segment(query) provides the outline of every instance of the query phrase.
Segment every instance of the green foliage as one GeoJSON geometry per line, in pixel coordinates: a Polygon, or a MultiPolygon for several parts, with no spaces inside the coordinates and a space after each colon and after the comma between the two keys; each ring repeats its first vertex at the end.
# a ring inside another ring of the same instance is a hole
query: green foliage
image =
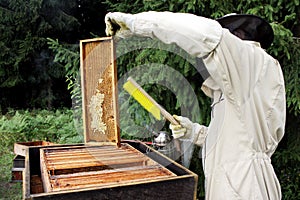
{"type": "Polygon", "coordinates": [[[300,55],[300,39],[295,39],[292,41],[288,44],[286,44],[293,47],[289,49],[290,56],[291,54],[290,60],[285,62],[286,63],[282,65],[284,73],[286,89],[287,103],[288,108],[290,113],[296,116],[299,116],[300,112],[300,86],[299,88],[300,82],[300,63],[299,59],[300,55]]]}
{"type": "Polygon", "coordinates": [[[11,172],[14,155],[13,151],[14,143],[18,142],[35,141],[43,140],[58,143],[65,143],[70,144],[83,142],[82,130],[76,130],[76,121],[74,121],[72,110],[57,110],[55,111],[39,110],[30,111],[26,110],[10,110],[6,115],[0,117],[0,133],[1,137],[0,144],[0,199],[22,199],[22,184],[10,183],[11,177],[11,172]]]}
{"type": "Polygon", "coordinates": [[[33,111],[31,112],[26,110],[24,111],[16,111],[12,110],[5,115],[0,118],[0,132],[3,139],[0,146],[9,148],[13,147],[13,143],[23,141],[32,141],[41,140],[50,141],[56,143],[70,143],[82,141],[82,136],[78,134],[78,132],[74,123],[73,113],[72,110],[59,110],[55,111],[39,110],[33,111]]]}
{"type": "Polygon", "coordinates": [[[50,38],[48,38],[48,42],[49,48],[50,49],[55,53],[54,62],[58,64],[63,66],[65,70],[65,75],[68,86],[67,87],[71,95],[73,112],[74,112],[74,117],[76,120],[76,124],[78,124],[78,129],[80,129],[80,124],[82,124],[82,101],[81,92],[80,75],[79,71],[80,63],[79,49],[78,45],[63,45],[58,42],[58,40],[54,40],[50,38]]]}
{"type": "Polygon", "coordinates": [[[53,61],[59,64],[64,66],[66,80],[68,84],[67,89],[70,90],[73,95],[72,97],[77,97],[78,100],[81,99],[80,96],[80,83],[79,85],[80,79],[79,66],[80,66],[79,62],[80,58],[79,53],[79,48],[78,44],[74,45],[65,45],[59,44],[58,40],[50,39],[52,38],[47,38],[48,40],[47,44],[49,45],[49,49],[51,49],[55,54],[54,60],[53,61]]]}
{"type": "Polygon", "coordinates": [[[12,1],[1,1],[0,8],[0,33],[1,49],[5,50],[0,52],[0,66],[1,70],[0,79],[1,87],[11,87],[18,84],[22,83],[23,79],[19,73],[19,69],[24,62],[31,60],[33,52],[38,49],[45,44],[45,39],[37,37],[38,31],[34,32],[31,30],[31,26],[38,25],[38,16],[36,3],[39,3],[36,1],[29,1],[27,5],[21,1],[17,0],[12,1]],[[14,79],[9,77],[14,77],[14,79]]]}
{"type": "Polygon", "coordinates": [[[66,92],[65,85],[62,81],[65,76],[65,71],[62,66],[53,61],[54,56],[52,51],[48,49],[47,38],[52,37],[70,43],[77,43],[80,38],[90,34],[90,28],[81,25],[87,21],[98,25],[92,30],[98,31],[101,27],[99,21],[101,20],[97,11],[96,10],[101,1],[90,1],[94,6],[89,7],[85,6],[86,1],[81,4],[87,9],[83,12],[77,0],[64,1],[52,0],[31,0],[27,1],[15,0],[1,0],[0,5],[0,86],[2,94],[1,97],[0,111],[6,112],[8,108],[12,107],[31,108],[45,108],[50,109],[54,107],[61,107],[70,106],[70,95],[66,92]],[[89,19],[91,10],[94,10],[94,15],[100,20],[89,19]],[[16,97],[19,101],[15,101],[16,97]]]}
{"type": "MultiPolygon", "coordinates": [[[[300,197],[299,191],[300,187],[299,188],[300,178],[300,165],[299,167],[300,159],[300,152],[299,147],[292,147],[294,148],[284,149],[280,151],[276,151],[273,157],[273,163],[277,175],[280,182],[283,195],[283,199],[299,199],[300,197]]],[[[299,143],[299,138],[298,141],[299,143]]]]}
{"type": "Polygon", "coordinates": [[[296,116],[292,115],[288,115],[286,127],[286,131],[285,136],[279,145],[279,147],[272,157],[272,163],[281,185],[281,187],[283,198],[281,199],[288,200],[299,199],[300,195],[298,191],[299,191],[300,179],[300,165],[299,167],[300,159],[300,153],[299,142],[300,144],[299,130],[300,118],[296,116]]]}

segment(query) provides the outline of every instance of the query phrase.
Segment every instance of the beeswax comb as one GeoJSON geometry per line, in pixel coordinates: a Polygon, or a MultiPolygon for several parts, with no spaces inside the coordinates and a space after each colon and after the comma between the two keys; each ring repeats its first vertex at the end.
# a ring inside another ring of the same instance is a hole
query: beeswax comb
{"type": "Polygon", "coordinates": [[[174,119],[172,115],[170,114],[161,106],[145,91],[143,89],[133,78],[129,77],[127,80],[127,81],[123,86],[124,89],[137,101],[149,112],[158,120],[160,120],[162,115],[170,122],[173,124],[178,124],[178,122],[174,119]]]}

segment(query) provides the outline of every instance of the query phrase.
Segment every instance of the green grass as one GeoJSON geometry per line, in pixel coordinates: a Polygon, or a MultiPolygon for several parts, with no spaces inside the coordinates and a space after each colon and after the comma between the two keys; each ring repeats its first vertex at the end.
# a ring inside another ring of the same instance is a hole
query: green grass
{"type": "MultiPolygon", "coordinates": [[[[0,143],[0,199],[3,200],[15,200],[22,199],[22,184],[20,183],[15,183],[11,182],[11,178],[12,174],[11,169],[12,171],[13,161],[14,155],[12,147],[10,147],[3,145],[3,140],[1,140],[0,143]]],[[[3,132],[2,135],[0,136],[3,136],[3,132]]]]}

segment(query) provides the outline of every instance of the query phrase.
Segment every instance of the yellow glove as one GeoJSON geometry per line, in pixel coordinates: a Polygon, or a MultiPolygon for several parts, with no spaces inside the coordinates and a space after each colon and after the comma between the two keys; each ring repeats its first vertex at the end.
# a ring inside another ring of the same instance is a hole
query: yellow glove
{"type": "Polygon", "coordinates": [[[174,115],[173,116],[175,119],[181,125],[178,125],[170,124],[169,127],[171,129],[173,138],[176,139],[180,138],[184,139],[188,139],[190,140],[197,145],[202,146],[205,140],[207,133],[207,127],[204,126],[197,123],[195,123],[191,122],[188,118],[180,116],[174,115]]]}
{"type": "Polygon", "coordinates": [[[169,127],[171,129],[173,138],[176,139],[183,137],[186,133],[187,132],[186,128],[185,128],[180,125],[178,125],[170,124],[169,127]]]}
{"type": "Polygon", "coordinates": [[[174,119],[180,124],[178,125],[170,124],[169,128],[171,129],[173,138],[175,139],[180,138],[184,136],[184,138],[189,138],[190,136],[191,131],[193,124],[188,118],[180,116],[174,115],[173,114],[174,119]]]}
{"type": "Polygon", "coordinates": [[[123,13],[119,12],[115,12],[111,13],[111,12],[107,14],[106,13],[105,19],[106,29],[105,31],[107,36],[113,36],[115,35],[119,37],[124,38],[132,36],[133,34],[131,30],[133,29],[133,22],[134,18],[132,14],[123,13]]]}

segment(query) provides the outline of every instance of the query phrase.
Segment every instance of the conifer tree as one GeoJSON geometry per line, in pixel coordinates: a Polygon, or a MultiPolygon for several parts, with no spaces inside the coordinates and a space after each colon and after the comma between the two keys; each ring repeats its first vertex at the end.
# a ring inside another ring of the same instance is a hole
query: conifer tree
{"type": "Polygon", "coordinates": [[[62,64],[53,62],[54,56],[53,52],[48,48],[47,41],[47,37],[59,39],[61,42],[71,44],[72,48],[78,48],[78,40],[90,36],[91,29],[88,27],[94,27],[93,31],[99,30],[101,26],[96,22],[102,21],[98,13],[105,15],[101,10],[100,1],[89,1],[89,4],[81,3],[80,0],[61,1],[57,0],[30,0],[26,1],[20,0],[0,0],[0,75],[1,105],[0,110],[6,111],[7,107],[32,108],[50,108],[64,106],[70,106],[70,93],[66,90],[65,75],[65,70],[62,64]],[[91,20],[95,25],[90,24],[91,20]],[[88,11],[93,8],[93,12],[88,11]],[[78,5],[86,6],[83,8],[78,5]],[[98,7],[94,4],[98,3],[98,7]],[[89,16],[91,12],[93,16],[89,16]]]}

